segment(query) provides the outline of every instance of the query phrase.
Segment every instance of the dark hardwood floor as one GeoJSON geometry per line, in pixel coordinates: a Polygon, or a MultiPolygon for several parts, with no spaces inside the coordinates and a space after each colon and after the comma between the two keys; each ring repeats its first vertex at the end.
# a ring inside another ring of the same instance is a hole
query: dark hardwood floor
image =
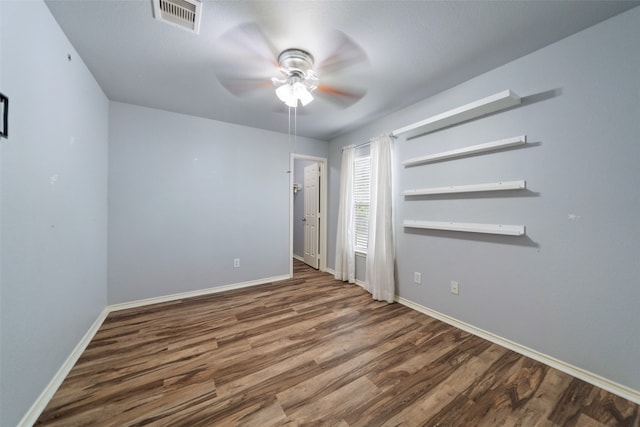
{"type": "Polygon", "coordinates": [[[329,274],[318,272],[294,260],[294,279],[260,286],[111,313],[42,414],[36,425],[67,426],[236,426],[382,426],[640,426],[639,406],[556,370],[398,304],[375,302],[358,286],[335,281],[329,274]]]}

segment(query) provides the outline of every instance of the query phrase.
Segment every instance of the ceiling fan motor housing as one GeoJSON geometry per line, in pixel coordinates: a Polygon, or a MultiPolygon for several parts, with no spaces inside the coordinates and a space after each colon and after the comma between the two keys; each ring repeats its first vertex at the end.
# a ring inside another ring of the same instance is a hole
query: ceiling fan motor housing
{"type": "Polygon", "coordinates": [[[313,56],[309,53],[300,49],[286,49],[278,57],[278,64],[279,62],[281,72],[288,78],[297,76],[302,80],[307,82],[314,86],[318,79],[313,70],[314,60],[313,56]]]}

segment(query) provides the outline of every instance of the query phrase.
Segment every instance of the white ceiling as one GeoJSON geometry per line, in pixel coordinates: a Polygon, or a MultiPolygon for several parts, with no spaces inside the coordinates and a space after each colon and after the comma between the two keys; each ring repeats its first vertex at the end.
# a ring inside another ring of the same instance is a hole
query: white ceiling
{"type": "Polygon", "coordinates": [[[152,0],[46,0],[48,7],[108,97],[112,100],[287,133],[288,126],[287,110],[275,96],[269,77],[277,75],[273,63],[276,58],[264,59],[288,48],[302,48],[313,54],[318,64],[336,49],[334,36],[342,32],[366,53],[367,61],[319,77],[322,82],[344,89],[365,90],[364,98],[346,108],[317,96],[313,103],[298,109],[297,134],[327,140],[405,106],[409,105],[640,4],[636,1],[217,1],[204,0],[200,34],[196,35],[153,19],[152,0]],[[238,97],[222,86],[216,76],[222,74],[265,78],[264,86],[238,97]],[[272,45],[274,54],[253,38],[242,40],[240,28],[258,29],[272,45]]]}

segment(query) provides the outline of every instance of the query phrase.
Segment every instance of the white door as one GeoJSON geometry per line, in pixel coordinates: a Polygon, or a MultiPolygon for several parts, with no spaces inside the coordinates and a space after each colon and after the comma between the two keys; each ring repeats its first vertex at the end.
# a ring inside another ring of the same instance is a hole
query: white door
{"type": "Polygon", "coordinates": [[[319,269],[319,243],[320,205],[319,201],[320,195],[319,187],[320,165],[318,162],[304,167],[304,219],[304,262],[315,269],[319,269]]]}

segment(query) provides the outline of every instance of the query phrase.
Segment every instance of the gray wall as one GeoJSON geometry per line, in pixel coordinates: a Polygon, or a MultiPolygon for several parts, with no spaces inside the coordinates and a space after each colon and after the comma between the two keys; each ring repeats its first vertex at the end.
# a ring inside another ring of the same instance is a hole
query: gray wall
{"type": "Polygon", "coordinates": [[[9,140],[1,140],[1,290],[1,426],[13,426],[20,420],[106,306],[106,269],[108,101],[103,93],[54,20],[44,3],[1,1],[0,5],[2,46],[1,59],[2,76],[1,89],[11,99],[9,140]]]}
{"type": "Polygon", "coordinates": [[[637,42],[640,38],[640,7],[628,12],[469,81],[331,142],[330,148],[329,263],[333,267],[341,148],[509,88],[525,98],[522,106],[418,138],[396,141],[396,178],[397,291],[400,296],[640,391],[640,340],[636,339],[640,323],[638,314],[640,265],[640,229],[637,219],[640,207],[637,185],[640,179],[638,136],[640,132],[640,59],[637,42]],[[461,233],[406,230],[400,225],[404,219],[523,224],[527,226],[527,236],[518,238],[461,233]],[[531,144],[527,147],[408,168],[401,167],[401,160],[526,133],[531,144]],[[522,193],[459,195],[406,200],[399,194],[403,189],[509,180],[527,179],[528,190],[522,193]],[[460,296],[449,294],[449,281],[460,281],[460,296]],[[413,272],[422,272],[422,285],[413,284],[413,272]]]}
{"type": "MultiPolygon", "coordinates": [[[[291,147],[286,135],[210,120],[112,102],[109,111],[109,303],[118,303],[274,277],[289,274],[289,167],[291,147]],[[240,268],[233,268],[233,258],[240,258],[240,268]]],[[[327,142],[298,137],[295,148],[298,153],[327,156],[327,142]]]]}
{"type": "Polygon", "coordinates": [[[299,191],[294,195],[293,236],[293,254],[304,258],[304,223],[302,220],[304,217],[304,168],[307,166],[317,162],[312,160],[296,159],[294,163],[294,183],[299,183],[301,186],[299,191]]]}

